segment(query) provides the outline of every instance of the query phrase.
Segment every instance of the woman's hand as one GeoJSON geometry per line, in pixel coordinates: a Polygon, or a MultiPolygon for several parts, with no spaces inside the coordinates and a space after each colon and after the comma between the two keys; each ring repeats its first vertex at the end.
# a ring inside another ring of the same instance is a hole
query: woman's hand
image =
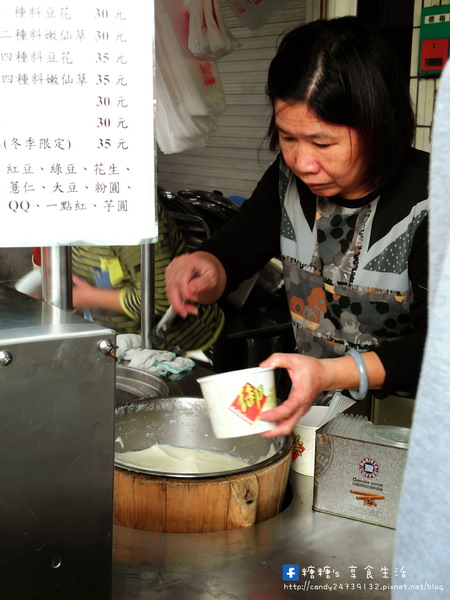
{"type": "Polygon", "coordinates": [[[197,303],[208,304],[215,302],[222,295],[226,282],[226,276],[224,268],[218,259],[209,253],[200,251],[188,254],[181,255],[173,259],[165,271],[166,290],[168,299],[177,314],[184,318],[189,314],[197,314],[197,303]]]}
{"type": "Polygon", "coordinates": [[[287,370],[293,386],[288,397],[280,406],[272,410],[264,412],[261,418],[266,421],[275,422],[276,426],[273,430],[259,435],[266,437],[291,434],[297,422],[309,409],[318,395],[327,388],[327,380],[326,365],[329,361],[296,354],[275,353],[259,365],[263,367],[283,368],[287,370]]]}
{"type": "MultiPolygon", "coordinates": [[[[260,434],[265,437],[272,437],[291,433],[298,420],[304,416],[320,393],[326,391],[347,389],[348,390],[357,390],[360,384],[358,367],[353,357],[347,354],[341,357],[319,359],[299,354],[293,354],[275,353],[259,365],[263,367],[283,368],[287,370],[291,380],[292,386],[289,396],[281,405],[274,409],[263,413],[263,420],[275,422],[276,426],[273,430],[260,434]]],[[[368,377],[369,389],[381,389],[386,377],[385,369],[378,356],[375,352],[370,351],[362,354],[368,377]]]]}

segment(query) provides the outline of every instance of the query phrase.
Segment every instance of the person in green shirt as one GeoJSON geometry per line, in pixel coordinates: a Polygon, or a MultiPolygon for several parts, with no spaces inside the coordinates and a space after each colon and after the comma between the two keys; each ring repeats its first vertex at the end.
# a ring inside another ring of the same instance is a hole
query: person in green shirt
{"type": "MultiPolygon", "coordinates": [[[[118,334],[129,333],[141,333],[141,246],[72,246],[73,284],[73,306],[79,311],[90,316],[94,322],[115,330],[118,334]]],[[[218,303],[208,305],[200,305],[198,315],[189,315],[186,319],[177,317],[165,334],[167,341],[187,351],[197,350],[208,351],[217,342],[223,329],[225,317],[218,303]]],[[[167,266],[173,258],[185,252],[185,241],[169,211],[158,199],[158,238],[155,248],[155,279],[154,283],[155,305],[155,315],[160,318],[170,306],[166,295],[164,274],[167,266]]]]}

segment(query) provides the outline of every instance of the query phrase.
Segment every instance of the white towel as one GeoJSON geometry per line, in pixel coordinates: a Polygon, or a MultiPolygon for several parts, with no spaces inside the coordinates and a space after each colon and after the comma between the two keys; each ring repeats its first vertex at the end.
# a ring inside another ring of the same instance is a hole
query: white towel
{"type": "Polygon", "coordinates": [[[116,354],[118,361],[124,360],[126,353],[131,349],[136,349],[141,347],[141,336],[137,334],[119,334],[116,338],[116,342],[117,346],[116,350],[116,354]]]}
{"type": "Polygon", "coordinates": [[[191,359],[178,356],[175,353],[163,350],[151,349],[141,349],[141,336],[134,334],[121,334],[117,336],[117,351],[116,355],[119,361],[129,361],[128,365],[129,367],[159,375],[177,374],[191,369],[195,366],[195,362],[191,359]]]}

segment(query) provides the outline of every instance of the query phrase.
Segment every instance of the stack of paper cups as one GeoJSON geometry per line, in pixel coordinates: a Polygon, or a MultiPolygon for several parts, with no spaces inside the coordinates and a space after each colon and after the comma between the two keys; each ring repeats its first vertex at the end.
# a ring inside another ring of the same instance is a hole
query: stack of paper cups
{"type": "Polygon", "coordinates": [[[293,436],[293,444],[292,461],[291,466],[293,470],[301,474],[312,476],[314,475],[315,459],[315,444],[317,428],[298,424],[294,427],[293,436]]]}

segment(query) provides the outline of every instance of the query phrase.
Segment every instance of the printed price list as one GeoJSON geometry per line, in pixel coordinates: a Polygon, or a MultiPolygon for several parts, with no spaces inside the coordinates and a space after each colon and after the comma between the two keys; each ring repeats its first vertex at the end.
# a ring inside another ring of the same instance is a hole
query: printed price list
{"type": "Polygon", "coordinates": [[[1,241],[2,246],[38,246],[79,243],[106,244],[135,244],[154,240],[157,236],[155,197],[155,168],[153,71],[154,3],[121,3],[111,0],[103,5],[66,1],[62,5],[30,2],[14,3],[3,0],[0,13],[0,211],[2,220],[7,226],[1,241]]]}

